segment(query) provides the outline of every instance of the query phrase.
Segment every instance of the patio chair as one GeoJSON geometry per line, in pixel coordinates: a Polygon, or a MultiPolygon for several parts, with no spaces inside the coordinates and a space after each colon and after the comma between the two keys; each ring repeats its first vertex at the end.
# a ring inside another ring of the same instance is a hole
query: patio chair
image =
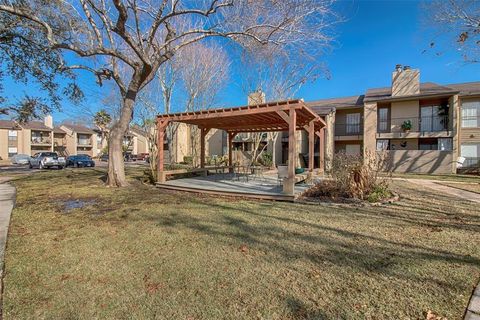
{"type": "Polygon", "coordinates": [[[283,184],[284,178],[285,180],[288,176],[288,166],[284,165],[278,165],[277,167],[278,181],[279,185],[283,184]]]}

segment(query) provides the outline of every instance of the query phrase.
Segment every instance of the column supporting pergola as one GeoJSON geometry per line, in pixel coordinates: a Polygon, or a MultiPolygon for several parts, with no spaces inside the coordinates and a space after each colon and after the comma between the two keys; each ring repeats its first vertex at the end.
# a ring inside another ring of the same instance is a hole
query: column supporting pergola
{"type": "Polygon", "coordinates": [[[237,132],[227,132],[228,136],[228,160],[229,172],[232,173],[233,173],[233,141],[235,137],[237,134],[237,132]]]}
{"type": "Polygon", "coordinates": [[[167,127],[169,123],[169,119],[168,118],[166,119],[162,119],[157,121],[157,149],[158,147],[157,156],[157,181],[160,182],[165,182],[166,178],[164,174],[164,144],[165,132],[167,127]]]}
{"type": "Polygon", "coordinates": [[[205,140],[206,136],[210,130],[210,128],[204,127],[200,127],[201,134],[200,141],[200,168],[205,168],[205,153],[206,149],[205,146],[206,142],[205,140]]]}
{"type": "Polygon", "coordinates": [[[319,132],[316,132],[316,133],[319,138],[319,173],[324,173],[325,157],[325,128],[321,128],[319,132]]]}

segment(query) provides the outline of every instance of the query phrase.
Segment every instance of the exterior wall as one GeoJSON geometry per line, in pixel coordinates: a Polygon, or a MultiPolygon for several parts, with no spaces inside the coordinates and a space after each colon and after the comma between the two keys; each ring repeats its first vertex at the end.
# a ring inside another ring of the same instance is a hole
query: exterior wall
{"type": "Polygon", "coordinates": [[[392,77],[392,96],[402,96],[418,94],[420,93],[420,71],[417,69],[403,69],[403,71],[401,67],[393,72],[392,77]]]}
{"type": "MultiPolygon", "coordinates": [[[[460,130],[459,139],[459,146],[463,143],[480,143],[480,128],[465,128],[461,127],[461,112],[458,113],[460,119],[459,120],[459,132],[460,130]]],[[[480,101],[480,97],[477,98],[461,99],[461,103],[465,102],[476,101],[480,101]]],[[[461,109],[461,105],[459,108],[461,109]]]]}
{"type": "Polygon", "coordinates": [[[207,151],[206,154],[210,156],[216,155],[217,156],[222,156],[223,154],[223,130],[213,129],[211,129],[206,138],[206,147],[207,151]]]}
{"type": "Polygon", "coordinates": [[[418,150],[419,146],[419,140],[417,139],[392,139],[391,138],[390,143],[391,150],[418,150]]]}
{"type": "Polygon", "coordinates": [[[7,159],[8,159],[8,129],[0,129],[0,158],[4,160],[7,159]]]}
{"type": "Polygon", "coordinates": [[[397,150],[393,151],[386,151],[386,169],[401,173],[409,172],[414,173],[424,173],[447,174],[452,173],[453,152],[449,151],[425,150],[397,150]]]}
{"type": "MultiPolygon", "coordinates": [[[[412,131],[417,131],[419,130],[417,121],[414,121],[414,119],[418,119],[419,115],[420,106],[419,105],[419,100],[413,100],[411,101],[395,102],[391,103],[390,114],[392,120],[394,119],[403,119],[408,120],[408,118],[412,118],[412,131]]],[[[402,120],[398,121],[398,120],[396,124],[393,124],[393,120],[391,126],[391,131],[401,131],[402,120]]]]}
{"type": "Polygon", "coordinates": [[[189,128],[186,124],[182,123],[178,123],[178,125],[173,138],[173,150],[171,150],[173,157],[173,161],[177,163],[184,161],[184,157],[189,155],[189,149],[190,132],[189,128]]]}
{"type": "MultiPolygon", "coordinates": [[[[456,160],[460,156],[459,131],[461,121],[459,121],[460,111],[460,99],[458,95],[453,95],[449,100],[449,121],[451,126],[452,132],[452,152],[453,160],[456,160]]],[[[456,172],[457,168],[457,164],[456,161],[452,161],[452,172],[456,172]]]]}
{"type": "Polygon", "coordinates": [[[362,141],[357,140],[354,140],[350,141],[335,141],[335,152],[346,152],[347,150],[347,145],[353,145],[358,146],[361,155],[362,151],[362,141]]]}
{"type": "Polygon", "coordinates": [[[368,103],[368,102],[364,104],[364,136],[363,147],[364,145],[363,152],[365,157],[368,153],[372,153],[376,151],[376,144],[377,122],[377,103],[368,103]]]}

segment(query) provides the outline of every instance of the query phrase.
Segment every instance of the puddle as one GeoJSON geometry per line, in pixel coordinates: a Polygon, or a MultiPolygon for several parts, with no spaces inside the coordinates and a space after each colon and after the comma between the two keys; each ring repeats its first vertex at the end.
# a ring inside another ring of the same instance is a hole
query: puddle
{"type": "Polygon", "coordinates": [[[68,213],[73,210],[75,209],[79,209],[83,208],[87,206],[94,205],[96,202],[96,200],[82,200],[78,199],[76,200],[68,200],[63,202],[63,209],[64,213],[68,213]]]}

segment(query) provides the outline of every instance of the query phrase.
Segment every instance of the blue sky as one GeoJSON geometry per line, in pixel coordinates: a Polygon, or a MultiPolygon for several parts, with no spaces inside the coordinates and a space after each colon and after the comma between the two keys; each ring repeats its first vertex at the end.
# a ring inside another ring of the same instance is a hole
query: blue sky
{"type": "MultiPolygon", "coordinates": [[[[326,63],[331,73],[331,79],[319,79],[314,83],[307,84],[297,93],[297,98],[303,98],[307,101],[325,98],[363,94],[367,88],[389,86],[393,69],[397,63],[421,69],[421,82],[429,81],[443,84],[474,81],[480,81],[480,65],[464,64],[460,55],[453,49],[442,52],[428,49],[433,36],[428,33],[424,25],[429,15],[417,1],[388,1],[344,0],[336,4],[336,9],[346,20],[335,27],[335,42],[331,50],[323,56],[321,62],[326,63]]],[[[84,104],[94,111],[102,107],[100,101],[108,89],[98,87],[90,75],[83,73],[80,77],[87,98],[84,104]]],[[[219,98],[219,106],[244,105],[247,99],[240,88],[238,77],[233,75],[223,94],[219,98]]],[[[78,108],[74,108],[66,101],[61,112],[54,113],[54,120],[58,121],[79,117],[78,108]]],[[[6,82],[5,87],[6,91],[12,86],[13,91],[21,91],[12,82],[6,82]]]]}

